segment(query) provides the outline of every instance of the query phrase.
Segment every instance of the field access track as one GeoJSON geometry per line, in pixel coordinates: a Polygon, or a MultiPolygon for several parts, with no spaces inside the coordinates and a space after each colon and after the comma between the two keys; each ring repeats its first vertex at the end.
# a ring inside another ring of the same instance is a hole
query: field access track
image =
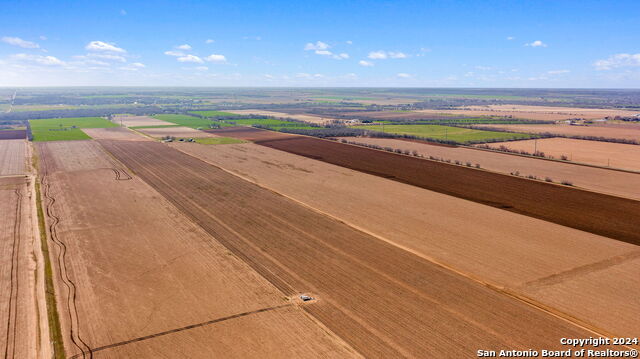
{"type": "Polygon", "coordinates": [[[362,354],[369,357],[471,357],[479,349],[527,349],[532,348],[561,349],[558,337],[588,337],[591,333],[556,317],[443,268],[413,254],[305,207],[280,195],[237,177],[219,168],[159,143],[123,141],[99,141],[107,150],[236,255],[276,286],[286,295],[308,293],[318,299],[301,307],[362,354]]]}
{"type": "Polygon", "coordinates": [[[269,134],[263,133],[268,131],[256,129],[228,129],[214,133],[254,141],[258,144],[391,179],[430,190],[485,204],[630,243],[640,245],[640,222],[635,214],[640,212],[640,202],[623,198],[535,181],[428,160],[303,136],[269,134]]]}

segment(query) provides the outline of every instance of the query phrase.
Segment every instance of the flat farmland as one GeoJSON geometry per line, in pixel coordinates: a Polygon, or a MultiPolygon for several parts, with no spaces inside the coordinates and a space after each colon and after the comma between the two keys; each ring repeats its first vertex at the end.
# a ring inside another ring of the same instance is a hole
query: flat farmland
{"type": "Polygon", "coordinates": [[[634,116],[638,112],[612,109],[598,109],[543,106],[511,105],[489,105],[485,106],[468,106],[450,110],[418,110],[414,112],[440,114],[444,113],[471,116],[497,116],[536,120],[553,121],[557,121],[575,118],[594,119],[600,119],[605,117],[624,116],[634,116]]]}
{"type": "Polygon", "coordinates": [[[580,126],[564,124],[536,125],[504,124],[506,125],[487,124],[483,124],[482,127],[493,128],[517,132],[532,133],[536,134],[543,133],[547,133],[570,136],[589,136],[616,139],[631,140],[640,141],[640,128],[623,128],[611,126],[580,126]]]}
{"type": "Polygon", "coordinates": [[[128,140],[139,141],[148,140],[148,138],[142,136],[127,128],[119,127],[114,127],[110,128],[105,128],[85,129],[81,130],[92,138],[97,139],[122,140],[128,140]]]}
{"type": "Polygon", "coordinates": [[[0,176],[24,174],[25,172],[27,143],[24,139],[16,140],[0,140],[0,176]]]}
{"type": "Polygon", "coordinates": [[[103,128],[116,127],[116,125],[101,117],[80,117],[76,118],[57,118],[29,120],[34,141],[47,141],[70,140],[79,140],[91,138],[83,132],[82,129],[91,128],[103,128]]]}
{"type": "MultiPolygon", "coordinates": [[[[463,163],[470,162],[474,165],[479,164],[483,169],[508,174],[518,171],[521,176],[534,175],[543,180],[548,176],[555,182],[559,183],[563,180],[571,181],[577,187],[634,199],[640,200],[640,174],[636,174],[565,163],[496,152],[484,151],[466,147],[455,147],[434,145],[413,141],[406,141],[397,139],[344,137],[339,139],[361,143],[412,151],[416,151],[424,157],[432,156],[453,162],[457,160],[463,163]]],[[[538,140],[538,143],[544,143],[546,140],[538,140]]],[[[510,142],[506,142],[504,146],[510,146],[510,142]]]]}
{"type": "Polygon", "coordinates": [[[262,137],[270,139],[256,141],[258,144],[376,175],[431,190],[503,209],[635,244],[640,244],[640,224],[632,213],[640,212],[640,202],[632,200],[545,183],[484,171],[468,168],[355,146],[351,146],[327,140],[301,136],[276,137],[276,135],[263,133],[268,131],[250,129],[234,132],[230,130],[224,131],[226,136],[248,139],[262,137]],[[577,217],[574,213],[582,214],[577,217]]]}
{"type": "Polygon", "coordinates": [[[27,134],[25,130],[0,130],[0,140],[21,139],[25,139],[27,134]]]}
{"type": "Polygon", "coordinates": [[[359,118],[363,117],[368,118],[373,118],[383,120],[387,119],[392,120],[423,120],[446,119],[461,117],[454,114],[440,113],[426,113],[411,111],[359,111],[355,112],[344,112],[339,114],[352,118],[359,118]]]}
{"type": "Polygon", "coordinates": [[[353,126],[353,128],[393,134],[407,135],[453,141],[461,143],[472,141],[481,141],[499,139],[507,140],[511,139],[530,138],[531,136],[526,134],[480,130],[467,128],[437,125],[426,125],[422,124],[414,125],[387,125],[371,125],[353,126]]]}
{"type": "Polygon", "coordinates": [[[169,122],[157,119],[152,117],[146,116],[117,115],[116,114],[113,118],[112,122],[118,125],[122,125],[128,127],[153,126],[174,125],[174,123],[169,122]]]}
{"type": "Polygon", "coordinates": [[[461,357],[474,355],[478,348],[560,348],[558,338],[566,336],[589,336],[588,332],[565,321],[434,264],[414,254],[383,241],[204,162],[158,143],[138,143],[127,141],[99,141],[105,148],[234,253],[248,263],[284,293],[309,293],[319,299],[301,307],[365,356],[461,357]]]}
{"type": "Polygon", "coordinates": [[[11,178],[0,178],[0,239],[0,304],[0,351],[8,358],[32,358],[49,356],[49,338],[44,299],[44,288],[39,287],[42,276],[41,269],[35,269],[42,265],[38,252],[40,243],[35,231],[34,222],[35,218],[28,177],[13,177],[11,178]]]}
{"type": "Polygon", "coordinates": [[[636,296],[634,291],[618,291],[622,287],[636,287],[634,274],[639,270],[636,262],[629,262],[638,251],[636,246],[449,196],[296,155],[254,144],[230,145],[213,149],[188,143],[173,143],[171,146],[283,195],[436,263],[440,263],[481,283],[488,283],[529,298],[608,332],[623,334],[637,333],[640,329],[634,313],[640,304],[640,296],[636,296]],[[554,289],[560,292],[551,297],[536,291],[529,291],[529,285],[555,276],[554,289]],[[609,268],[618,265],[632,267],[608,275],[604,274],[609,268]],[[565,288],[562,283],[566,280],[579,282],[565,288]],[[620,303],[613,312],[607,303],[620,303]],[[596,274],[596,278],[585,280],[587,276],[596,274]]]}
{"type": "Polygon", "coordinates": [[[292,118],[301,121],[316,124],[323,125],[337,119],[325,117],[312,115],[298,114],[292,114],[281,112],[270,111],[262,110],[231,110],[227,111],[234,114],[245,115],[253,115],[270,116],[282,118],[292,118]]]}
{"type": "Polygon", "coordinates": [[[157,138],[168,136],[172,136],[180,138],[212,137],[218,137],[216,135],[202,131],[197,130],[189,127],[178,126],[174,127],[147,128],[139,129],[137,130],[152,137],[157,138]]]}
{"type": "Polygon", "coordinates": [[[564,155],[571,161],[580,162],[594,165],[640,171],[640,146],[636,145],[614,143],[561,138],[545,138],[547,139],[515,141],[500,143],[493,143],[489,144],[490,147],[497,148],[502,145],[515,150],[522,150],[533,153],[535,149],[553,157],[558,158],[564,155]]]}
{"type": "MultiPolygon", "coordinates": [[[[232,352],[240,357],[263,356],[279,356],[346,357],[355,356],[355,352],[338,337],[322,328],[300,308],[296,301],[291,300],[184,215],[138,177],[131,176],[117,163],[111,163],[112,168],[101,168],[102,164],[109,162],[108,156],[95,142],[87,141],[92,144],[65,143],[70,149],[70,155],[49,143],[38,146],[43,177],[42,188],[56,287],[57,300],[67,357],[136,357],[140,355],[171,358],[186,355],[193,358],[220,357],[232,352]],[[80,169],[72,165],[86,159],[69,159],[75,154],[85,153],[90,146],[97,147],[92,153],[102,153],[103,158],[91,167],[80,169]],[[246,339],[241,346],[230,347],[235,339],[247,334],[256,335],[252,340],[246,339]],[[58,165],[66,161],[72,162],[70,166],[58,165]],[[290,323],[276,326],[271,323],[290,323]]],[[[133,144],[154,143],[149,141],[119,141],[133,144]]]]}

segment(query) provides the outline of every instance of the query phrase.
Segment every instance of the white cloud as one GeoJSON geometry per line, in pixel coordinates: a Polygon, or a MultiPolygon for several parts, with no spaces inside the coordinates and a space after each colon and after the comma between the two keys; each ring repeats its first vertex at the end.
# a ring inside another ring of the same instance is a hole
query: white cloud
{"type": "Polygon", "coordinates": [[[315,43],[307,43],[305,46],[304,50],[309,51],[320,51],[329,49],[330,46],[324,42],[318,41],[314,44],[315,43]]]}
{"type": "Polygon", "coordinates": [[[387,57],[387,55],[385,51],[374,51],[376,52],[371,52],[368,54],[368,58],[373,59],[386,59],[387,57]]]}
{"type": "Polygon", "coordinates": [[[406,73],[398,73],[396,76],[399,78],[411,78],[411,75],[406,73]]]}
{"type": "Polygon", "coordinates": [[[225,56],[224,55],[216,54],[212,54],[205,58],[206,60],[207,61],[215,63],[226,63],[227,60],[225,56]]]}
{"type": "Polygon", "coordinates": [[[569,70],[563,69],[561,70],[555,70],[547,71],[547,74],[551,74],[552,75],[568,73],[571,71],[569,70]]]}
{"type": "Polygon", "coordinates": [[[208,69],[208,67],[204,66],[198,66],[194,68],[198,71],[207,71],[208,69]]]}
{"type": "Polygon", "coordinates": [[[360,60],[358,64],[361,66],[367,67],[371,67],[375,65],[373,64],[375,63],[367,61],[363,60],[360,60]]]}
{"type": "Polygon", "coordinates": [[[515,39],[516,38],[512,36],[508,36],[506,39],[510,41],[515,39]]]}
{"type": "Polygon", "coordinates": [[[275,77],[273,75],[269,74],[265,74],[263,75],[264,77],[265,78],[269,80],[273,80],[275,77]]]}
{"type": "Polygon", "coordinates": [[[352,45],[353,43],[353,41],[349,40],[345,42],[347,43],[345,44],[352,45]]]}
{"type": "Polygon", "coordinates": [[[180,45],[176,47],[177,49],[181,50],[185,50],[187,51],[192,49],[192,47],[191,46],[187,44],[182,44],[184,45],[180,45]]]}
{"type": "Polygon", "coordinates": [[[181,56],[185,56],[185,54],[183,52],[170,50],[171,51],[165,51],[164,54],[170,56],[180,57],[181,56]]]}
{"type": "Polygon", "coordinates": [[[385,59],[389,58],[396,59],[403,59],[408,57],[407,55],[401,52],[395,52],[391,51],[387,52],[388,51],[378,50],[380,51],[375,51],[371,52],[368,54],[368,58],[373,59],[385,59]]]}
{"type": "Polygon", "coordinates": [[[486,71],[494,69],[492,68],[494,67],[486,66],[475,66],[475,69],[481,70],[482,71],[486,71]]]}
{"type": "Polygon", "coordinates": [[[48,38],[46,36],[42,35],[38,37],[40,38],[39,39],[43,41],[46,41],[48,38]]]}
{"type": "Polygon", "coordinates": [[[200,63],[204,63],[204,62],[200,57],[193,55],[189,54],[177,58],[177,61],[182,62],[200,63]]]}
{"type": "Polygon", "coordinates": [[[92,53],[87,54],[88,57],[104,59],[105,60],[109,60],[121,62],[125,62],[127,61],[123,56],[110,54],[92,53]]]}
{"type": "Polygon", "coordinates": [[[320,41],[315,42],[317,43],[306,43],[304,50],[307,51],[314,51],[315,54],[323,56],[327,56],[339,60],[346,59],[350,58],[349,54],[345,53],[335,54],[333,52],[329,51],[330,45],[320,41]]]}
{"type": "Polygon", "coordinates": [[[539,40],[536,40],[531,43],[524,44],[526,45],[524,46],[537,47],[547,47],[547,44],[546,44],[539,40]]]}
{"type": "Polygon", "coordinates": [[[11,45],[18,46],[24,48],[39,48],[39,44],[29,41],[27,41],[17,37],[6,37],[6,36],[1,38],[1,41],[11,45]]]}
{"type": "Polygon", "coordinates": [[[209,39],[205,40],[206,45],[207,44],[210,44],[215,42],[216,41],[212,39],[209,39]]]}
{"type": "Polygon", "coordinates": [[[90,51],[102,51],[109,52],[124,53],[127,52],[123,49],[115,46],[115,45],[107,43],[100,41],[92,41],[88,44],[87,44],[85,48],[90,51]]]}
{"type": "Polygon", "coordinates": [[[53,56],[49,56],[33,55],[21,53],[22,54],[16,54],[12,56],[15,60],[32,62],[40,64],[49,66],[64,65],[65,63],[57,58],[53,56]]]}
{"type": "Polygon", "coordinates": [[[401,52],[389,52],[389,57],[395,59],[400,59],[407,58],[407,55],[401,52]]]}
{"type": "Polygon", "coordinates": [[[621,53],[613,55],[606,59],[596,61],[593,65],[594,65],[597,70],[610,70],[615,68],[628,67],[635,67],[640,66],[640,53],[634,54],[621,53]]]}

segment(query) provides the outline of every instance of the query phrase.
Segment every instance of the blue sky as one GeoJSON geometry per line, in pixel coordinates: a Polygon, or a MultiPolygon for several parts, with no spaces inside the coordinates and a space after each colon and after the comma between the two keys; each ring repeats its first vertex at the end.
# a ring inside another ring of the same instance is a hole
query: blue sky
{"type": "Polygon", "coordinates": [[[461,87],[584,87],[637,88],[640,80],[640,1],[320,1],[316,2],[254,1],[221,2],[213,1],[15,1],[2,6],[0,14],[0,86],[130,85],[167,86],[388,86],[461,87]]]}

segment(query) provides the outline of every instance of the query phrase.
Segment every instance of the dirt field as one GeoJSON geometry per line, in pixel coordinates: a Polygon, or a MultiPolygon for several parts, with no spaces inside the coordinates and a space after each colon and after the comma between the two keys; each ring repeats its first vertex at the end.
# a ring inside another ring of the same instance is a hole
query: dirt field
{"type": "Polygon", "coordinates": [[[4,140],[0,141],[0,176],[24,174],[25,172],[27,142],[23,139],[19,140],[4,140]]]}
{"type": "Polygon", "coordinates": [[[100,141],[110,152],[180,208],[231,251],[243,259],[285,293],[307,292],[317,297],[319,301],[301,307],[366,356],[464,357],[473,355],[478,348],[559,348],[558,337],[589,334],[564,321],[440,267],[422,258],[302,206],[292,201],[159,143],[100,141]]]}
{"type": "MultiPolygon", "coordinates": [[[[482,282],[491,283],[500,288],[516,288],[518,293],[555,308],[562,308],[564,312],[579,319],[618,334],[639,332],[640,327],[633,313],[640,304],[640,295],[613,290],[620,286],[635,286],[633,276],[635,269],[623,276],[606,276],[588,283],[588,288],[567,290],[555,298],[547,298],[535,293],[529,295],[525,284],[544,278],[636,252],[638,247],[609,239],[437,193],[299,156],[253,144],[229,145],[214,150],[193,144],[178,143],[171,146],[191,154],[338,219],[375,235],[421,256],[453,268],[482,282]],[[609,302],[624,302],[620,310],[613,312],[607,307],[609,302]],[[601,289],[583,301],[576,300],[597,286],[601,289]]],[[[605,266],[580,273],[586,275],[607,268],[605,266]]],[[[562,282],[555,285],[562,290],[562,282]]]]}
{"type": "Polygon", "coordinates": [[[510,105],[490,105],[486,106],[470,106],[452,110],[418,110],[414,112],[441,114],[443,113],[452,114],[459,114],[469,116],[509,116],[514,118],[518,118],[536,120],[557,121],[575,118],[594,119],[601,119],[605,117],[624,116],[634,116],[638,112],[610,109],[595,109],[542,106],[510,105]]]}
{"type": "MultiPolygon", "coordinates": [[[[215,328],[219,321],[234,329],[236,318],[252,324],[253,314],[267,312],[282,322],[290,321],[296,324],[283,327],[270,327],[258,317],[254,330],[261,337],[246,346],[235,349],[239,356],[267,355],[277,347],[283,356],[316,356],[320,353],[338,357],[349,356],[349,349],[336,337],[322,330],[291,301],[187,218],[137,177],[131,177],[121,168],[99,168],[110,161],[102,150],[93,151],[94,166],[78,169],[74,164],[84,162],[87,158],[73,158],[74,154],[84,154],[91,145],[76,142],[40,144],[39,149],[44,177],[42,187],[45,203],[59,309],[68,357],[80,356],[87,357],[94,352],[101,357],[135,357],[134,353],[160,353],[161,357],[177,357],[189,351],[194,358],[218,357],[227,353],[227,347],[213,345],[205,340],[220,331],[215,328]],[[135,343],[128,352],[129,343],[135,343]]],[[[120,141],[124,143],[154,143],[149,141],[120,141]]]]}
{"type": "Polygon", "coordinates": [[[491,143],[489,146],[496,148],[502,145],[515,150],[523,150],[533,153],[535,148],[549,155],[559,158],[563,155],[567,156],[572,161],[579,162],[601,166],[610,166],[610,167],[640,171],[640,146],[634,145],[561,138],[545,138],[547,139],[517,141],[498,143],[491,143]]]}
{"type": "Polygon", "coordinates": [[[483,124],[482,127],[495,128],[516,132],[535,133],[547,133],[572,136],[590,136],[599,137],[640,141],[640,128],[622,128],[614,126],[577,126],[565,124],[541,125],[503,125],[483,124]]]}
{"type": "Polygon", "coordinates": [[[25,139],[26,137],[26,130],[1,130],[0,133],[0,140],[19,139],[25,139]]]}
{"type": "Polygon", "coordinates": [[[49,340],[47,326],[46,313],[40,312],[44,303],[44,290],[39,290],[35,279],[42,273],[36,273],[36,267],[41,265],[37,255],[40,243],[36,233],[35,221],[30,188],[27,177],[9,177],[0,179],[0,241],[0,302],[0,350],[6,358],[29,358],[46,357],[49,352],[49,340]]]}
{"type": "Polygon", "coordinates": [[[166,136],[172,136],[180,138],[187,138],[210,137],[219,137],[213,134],[201,131],[187,127],[177,126],[179,127],[153,128],[143,129],[139,129],[139,131],[153,137],[158,138],[166,136]]]}
{"type": "Polygon", "coordinates": [[[534,175],[543,180],[548,176],[555,182],[559,183],[563,180],[570,180],[575,186],[591,190],[640,200],[640,174],[635,174],[558,162],[525,157],[461,147],[449,147],[396,139],[372,138],[364,138],[344,137],[345,140],[355,142],[416,151],[425,157],[433,156],[438,158],[447,159],[453,162],[457,160],[463,163],[470,162],[474,165],[479,163],[483,169],[508,174],[518,170],[521,176],[534,175]]]}
{"type": "Polygon", "coordinates": [[[135,116],[119,115],[115,115],[112,122],[113,122],[119,125],[121,124],[126,127],[147,126],[170,125],[175,125],[175,124],[168,122],[160,120],[147,116],[135,116]]]}
{"type": "Polygon", "coordinates": [[[255,141],[261,145],[316,159],[403,182],[427,189],[500,208],[567,226],[635,244],[640,244],[640,224],[632,213],[640,212],[640,202],[577,189],[483,171],[386,152],[342,144],[337,142],[302,136],[283,136],[277,139],[277,134],[261,134],[268,131],[253,129],[245,129],[234,132],[230,129],[224,132],[225,136],[247,139],[271,136],[276,139],[255,141]],[[577,217],[574,213],[582,214],[577,217]]]}
{"type": "Polygon", "coordinates": [[[463,116],[458,116],[450,114],[409,111],[360,111],[356,112],[344,112],[340,114],[348,117],[349,118],[374,118],[379,119],[402,120],[407,119],[405,120],[436,119],[449,119],[463,116]]]}
{"type": "Polygon", "coordinates": [[[298,114],[290,114],[282,112],[277,112],[261,110],[229,110],[228,112],[238,114],[244,114],[248,115],[251,114],[267,116],[282,117],[291,118],[306,122],[323,125],[336,119],[333,118],[329,118],[312,115],[298,114]]]}
{"type": "Polygon", "coordinates": [[[91,137],[95,139],[122,140],[131,140],[136,141],[149,140],[146,137],[136,133],[128,128],[116,127],[111,128],[105,128],[83,129],[81,130],[91,137]]]}

